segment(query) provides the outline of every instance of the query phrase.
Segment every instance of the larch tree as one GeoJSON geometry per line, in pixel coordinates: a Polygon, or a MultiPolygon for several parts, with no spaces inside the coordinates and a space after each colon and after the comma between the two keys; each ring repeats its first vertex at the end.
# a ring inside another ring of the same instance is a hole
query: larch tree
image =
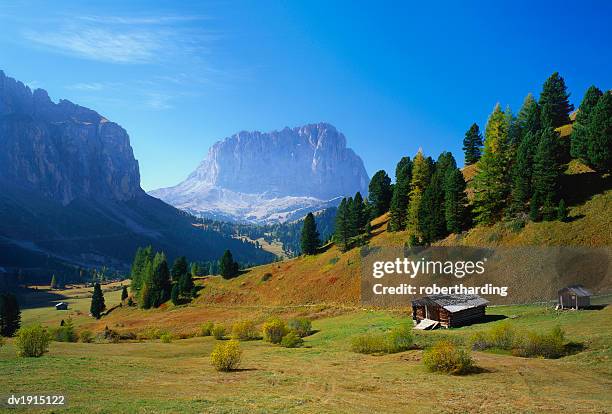
{"type": "Polygon", "coordinates": [[[410,188],[409,204],[407,209],[406,226],[407,230],[410,230],[417,238],[421,238],[419,220],[420,205],[422,200],[423,193],[430,181],[432,169],[430,160],[425,158],[421,149],[420,148],[413,160],[410,188]]]}

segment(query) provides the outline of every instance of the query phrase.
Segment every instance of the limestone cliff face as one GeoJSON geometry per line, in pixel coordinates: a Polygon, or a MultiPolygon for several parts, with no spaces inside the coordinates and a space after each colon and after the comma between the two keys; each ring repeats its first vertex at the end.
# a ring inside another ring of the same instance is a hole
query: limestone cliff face
{"type": "Polygon", "coordinates": [[[7,76],[0,70],[0,179],[35,190],[66,205],[76,198],[106,198],[121,201],[129,200],[144,192],[140,187],[139,165],[134,157],[127,132],[118,125],[105,119],[96,112],[62,99],[57,104],[51,101],[46,91],[38,89],[33,92],[22,83],[7,76]]]}
{"type": "Polygon", "coordinates": [[[197,214],[251,221],[275,221],[297,217],[292,213],[303,214],[339,197],[351,195],[358,191],[366,195],[369,179],[361,158],[346,146],[346,139],[332,124],[318,123],[266,133],[256,132],[241,132],[216,143],[211,147],[206,158],[186,180],[174,187],[156,190],[152,194],[175,206],[197,214]]]}

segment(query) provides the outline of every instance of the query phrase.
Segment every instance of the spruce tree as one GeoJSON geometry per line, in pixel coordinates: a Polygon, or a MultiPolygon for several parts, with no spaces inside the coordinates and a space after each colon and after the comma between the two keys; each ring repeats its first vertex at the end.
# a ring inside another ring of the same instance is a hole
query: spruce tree
{"type": "Polygon", "coordinates": [[[229,279],[235,277],[238,273],[238,263],[234,262],[232,254],[230,250],[225,250],[225,251],[219,262],[219,272],[224,279],[229,279]]]}
{"type": "Polygon", "coordinates": [[[524,100],[521,108],[517,116],[516,122],[519,130],[519,141],[517,144],[518,147],[528,133],[537,134],[540,129],[540,108],[537,102],[531,93],[529,93],[524,100]]]}
{"type": "Polygon", "coordinates": [[[467,196],[465,192],[466,188],[466,183],[462,173],[459,169],[455,168],[447,171],[445,178],[444,189],[444,208],[447,231],[451,233],[459,233],[465,228],[468,223],[468,203],[467,196]]]}
{"type": "Polygon", "coordinates": [[[128,297],[128,295],[127,286],[123,285],[125,286],[122,286],[121,300],[122,302],[125,301],[128,297]]]}
{"type": "Polygon", "coordinates": [[[21,313],[19,304],[15,295],[10,293],[0,293],[0,336],[9,337],[13,336],[14,334],[19,328],[21,324],[21,313]]]}
{"type": "Polygon", "coordinates": [[[312,255],[316,254],[317,249],[320,243],[319,237],[314,216],[312,213],[308,213],[304,219],[301,234],[301,250],[303,254],[308,255],[312,255]]]}
{"type": "Polygon", "coordinates": [[[349,210],[347,204],[347,199],[343,198],[337,210],[336,214],[334,236],[335,241],[339,246],[340,250],[345,251],[349,249],[351,235],[350,234],[350,223],[349,210]]]}
{"type": "Polygon", "coordinates": [[[420,148],[414,159],[412,167],[412,175],[410,185],[410,190],[409,203],[407,211],[406,224],[406,228],[419,237],[423,237],[420,233],[419,217],[420,205],[424,191],[430,181],[432,170],[430,159],[426,159],[423,154],[420,148]]]}
{"type": "Polygon", "coordinates": [[[367,207],[360,192],[357,192],[353,200],[353,209],[355,220],[355,236],[363,233],[365,229],[366,225],[369,221],[369,217],[367,213],[367,207]]]}
{"type": "Polygon", "coordinates": [[[177,282],[183,274],[188,273],[188,264],[187,260],[185,256],[177,257],[173,263],[171,271],[172,281],[177,282]]]}
{"type": "Polygon", "coordinates": [[[463,141],[463,148],[465,160],[465,165],[470,165],[476,163],[480,159],[481,155],[481,150],[483,143],[482,136],[480,132],[479,127],[475,122],[469,129],[465,134],[463,141]]]}
{"type": "Polygon", "coordinates": [[[569,116],[575,107],[569,102],[569,96],[564,79],[560,76],[558,72],[554,72],[545,82],[542,91],[540,95],[539,104],[541,108],[541,126],[544,128],[556,128],[568,124],[570,121],[569,116]]]}
{"type": "Polygon", "coordinates": [[[446,228],[443,181],[442,174],[444,174],[444,169],[437,169],[433,175],[430,182],[423,192],[422,198],[419,205],[418,218],[418,229],[423,241],[428,244],[446,236],[446,228]]]}
{"type": "Polygon", "coordinates": [[[586,92],[577,112],[575,121],[573,125],[571,136],[571,148],[570,152],[572,157],[580,159],[588,163],[589,134],[588,130],[590,122],[590,117],[594,108],[603,94],[601,90],[594,86],[590,86],[586,92]]]}
{"type": "Polygon", "coordinates": [[[561,166],[561,151],[558,133],[551,128],[547,128],[543,130],[534,158],[533,185],[534,196],[538,202],[542,207],[542,215],[545,220],[552,220],[556,219],[556,210],[558,201],[560,197],[560,180],[562,171],[561,166]]]}
{"type": "Polygon", "coordinates": [[[612,92],[608,91],[599,99],[590,116],[588,131],[589,138],[588,143],[588,154],[589,164],[596,170],[602,172],[612,172],[612,92]]]}
{"type": "Polygon", "coordinates": [[[510,144],[508,140],[508,127],[506,115],[501,110],[498,103],[488,120],[485,133],[484,151],[478,165],[478,171],[473,181],[475,211],[477,224],[491,224],[500,218],[510,192],[509,178],[510,150],[510,144]]]}
{"type": "Polygon", "coordinates": [[[194,287],[194,285],[192,277],[190,273],[184,273],[180,278],[177,284],[179,287],[179,294],[183,296],[184,297],[190,297],[193,291],[194,287]]]}
{"type": "Polygon", "coordinates": [[[153,260],[152,271],[152,275],[150,279],[150,287],[149,295],[151,295],[150,302],[151,306],[156,308],[170,299],[171,290],[172,288],[169,270],[165,254],[162,252],[157,252],[153,260]]]}
{"type": "Polygon", "coordinates": [[[375,173],[370,182],[368,190],[369,194],[368,197],[372,212],[373,217],[372,218],[380,216],[387,212],[389,209],[392,196],[391,183],[391,179],[384,170],[380,170],[375,173]]]}
{"type": "Polygon", "coordinates": [[[564,222],[567,220],[568,214],[567,208],[564,200],[562,198],[559,202],[557,210],[557,219],[560,221],[564,222]]]}
{"type": "Polygon", "coordinates": [[[390,204],[390,208],[389,231],[400,231],[405,228],[406,216],[406,211],[409,200],[410,185],[412,174],[412,163],[409,157],[402,157],[396,168],[396,182],[393,188],[393,192],[390,204]]]}
{"type": "Polygon", "coordinates": [[[97,319],[100,319],[102,312],[106,309],[104,297],[100,284],[97,281],[95,284],[91,301],[90,312],[93,317],[97,319]]]}
{"type": "Polygon", "coordinates": [[[528,203],[533,193],[532,188],[533,160],[534,154],[538,144],[539,138],[539,132],[528,131],[523,138],[518,148],[514,164],[511,169],[511,178],[512,184],[511,197],[512,203],[511,208],[512,212],[517,213],[526,212],[528,208],[528,203]]]}
{"type": "Polygon", "coordinates": [[[147,276],[146,272],[150,271],[150,267],[153,257],[152,250],[152,246],[148,246],[144,248],[138,248],[135,255],[132,265],[130,275],[131,281],[130,288],[133,293],[137,293],[141,288],[144,280],[147,276]]]}
{"type": "Polygon", "coordinates": [[[179,284],[177,281],[175,284],[174,282],[171,292],[171,300],[174,305],[176,305],[180,304],[180,289],[179,284]]]}

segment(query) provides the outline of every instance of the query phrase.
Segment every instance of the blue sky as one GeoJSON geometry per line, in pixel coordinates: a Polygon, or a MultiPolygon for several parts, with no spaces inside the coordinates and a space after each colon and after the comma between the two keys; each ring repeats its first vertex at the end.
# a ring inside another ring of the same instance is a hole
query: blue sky
{"type": "Polygon", "coordinates": [[[142,185],[146,190],[173,185],[185,178],[204,157],[211,144],[240,130],[270,130],[322,121],[330,122],[346,135],[349,145],[362,157],[370,175],[383,168],[393,176],[396,163],[402,155],[413,155],[420,147],[435,158],[442,150],[451,150],[462,164],[461,139],[473,121],[483,126],[496,101],[517,111],[527,92],[539,93],[543,81],[555,70],[564,76],[576,106],[589,85],[612,89],[612,3],[606,2],[453,2],[428,5],[406,2],[275,1],[223,2],[65,2],[14,1],[0,4],[0,70],[32,86],[47,89],[53,100],[64,98],[91,108],[126,128],[141,168],[142,185]]]}

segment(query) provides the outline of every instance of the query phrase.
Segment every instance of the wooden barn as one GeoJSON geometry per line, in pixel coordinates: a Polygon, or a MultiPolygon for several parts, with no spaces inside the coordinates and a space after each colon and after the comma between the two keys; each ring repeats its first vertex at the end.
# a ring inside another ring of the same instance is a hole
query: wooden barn
{"type": "Polygon", "coordinates": [[[592,295],[592,293],[581,285],[572,285],[564,288],[558,291],[558,295],[559,299],[558,308],[561,309],[575,309],[584,308],[590,306],[590,298],[592,295]]]}
{"type": "Polygon", "coordinates": [[[55,305],[56,310],[68,310],[68,304],[64,302],[60,302],[55,305]]]}
{"type": "Polygon", "coordinates": [[[480,319],[485,316],[485,308],[489,302],[478,295],[469,295],[434,295],[428,296],[412,301],[413,319],[419,323],[425,321],[423,329],[433,328],[438,324],[445,327],[456,327],[464,325],[480,319]]]}

